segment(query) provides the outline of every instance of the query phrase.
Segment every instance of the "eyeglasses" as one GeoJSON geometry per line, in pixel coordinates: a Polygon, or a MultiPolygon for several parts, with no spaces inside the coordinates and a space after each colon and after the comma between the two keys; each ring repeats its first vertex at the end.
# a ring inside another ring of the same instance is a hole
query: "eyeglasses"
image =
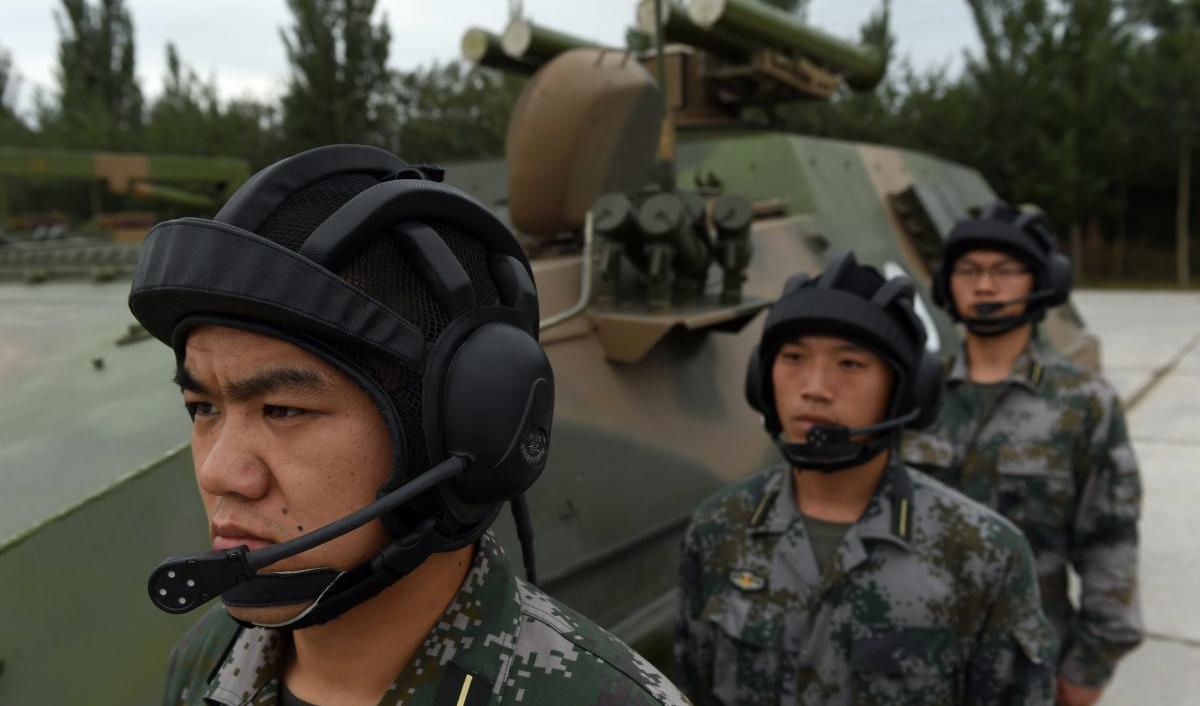
{"type": "Polygon", "coordinates": [[[952,276],[959,279],[977,281],[986,273],[993,281],[1010,281],[1030,273],[1029,269],[1021,264],[1013,262],[1000,263],[986,268],[982,268],[972,263],[961,262],[955,264],[952,270],[952,276]]]}

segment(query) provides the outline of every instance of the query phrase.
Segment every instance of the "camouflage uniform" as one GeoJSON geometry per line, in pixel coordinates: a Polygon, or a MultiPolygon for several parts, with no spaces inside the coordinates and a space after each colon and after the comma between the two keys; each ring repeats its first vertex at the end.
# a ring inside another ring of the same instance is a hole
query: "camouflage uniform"
{"type": "Polygon", "coordinates": [[[1055,641],[1051,627],[1039,609],[1032,555],[1020,532],[1000,516],[893,460],[862,517],[851,527],[823,576],[815,563],[794,498],[793,472],[781,464],[709,498],[694,514],[684,540],[682,572],[683,602],[676,647],[680,684],[697,704],[946,705],[1052,704],[1055,641]]]}
{"type": "MultiPolygon", "coordinates": [[[[571,704],[614,706],[624,704],[652,706],[686,704],[686,699],[650,664],[611,635],[513,575],[498,544],[489,532],[480,540],[470,572],[449,607],[379,703],[383,706],[417,705],[480,706],[484,704],[562,705],[571,704]]],[[[168,672],[165,705],[273,705],[278,702],[282,661],[289,633],[265,628],[242,629],[219,608],[209,613],[175,649],[168,672]]]]}
{"type": "Polygon", "coordinates": [[[949,372],[940,420],[925,433],[909,435],[903,447],[906,461],[1007,516],[1027,535],[1036,557],[1044,609],[1058,633],[1063,647],[1059,670],[1070,682],[1099,688],[1109,680],[1120,657],[1140,643],[1143,634],[1136,575],[1141,486],[1135,457],[1128,439],[1122,407],[1113,389],[1097,375],[1084,371],[1036,340],[1017,362],[992,410],[979,410],[963,353],[949,372]],[[1068,597],[1067,562],[1081,575],[1081,610],[1075,610],[1068,597]]]}

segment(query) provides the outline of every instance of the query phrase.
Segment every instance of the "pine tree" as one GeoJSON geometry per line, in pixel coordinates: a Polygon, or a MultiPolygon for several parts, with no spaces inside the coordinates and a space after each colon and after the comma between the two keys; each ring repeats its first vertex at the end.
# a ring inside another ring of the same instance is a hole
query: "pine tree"
{"type": "Polygon", "coordinates": [[[53,143],[68,147],[122,149],[134,148],[138,143],[143,122],[143,96],[135,74],[135,54],[133,22],[123,0],[101,0],[97,6],[85,0],[62,0],[62,8],[54,14],[60,36],[56,77],[57,93],[53,101],[46,101],[44,95],[37,103],[38,122],[53,143]]]}
{"type": "Polygon", "coordinates": [[[294,20],[289,31],[280,31],[291,68],[287,90],[282,100],[282,128],[290,149],[294,150],[325,144],[344,142],[366,143],[396,150],[396,104],[390,94],[391,73],[387,67],[390,38],[386,17],[372,23],[376,0],[287,0],[294,20]]]}

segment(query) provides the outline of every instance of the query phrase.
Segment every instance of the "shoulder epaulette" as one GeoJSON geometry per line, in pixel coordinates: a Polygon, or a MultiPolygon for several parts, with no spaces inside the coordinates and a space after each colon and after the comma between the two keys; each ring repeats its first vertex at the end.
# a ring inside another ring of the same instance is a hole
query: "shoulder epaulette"
{"type": "Polygon", "coordinates": [[[764,493],[756,507],[751,517],[749,527],[760,527],[766,518],[767,513],[780,493],[780,489],[775,489],[764,493]]]}

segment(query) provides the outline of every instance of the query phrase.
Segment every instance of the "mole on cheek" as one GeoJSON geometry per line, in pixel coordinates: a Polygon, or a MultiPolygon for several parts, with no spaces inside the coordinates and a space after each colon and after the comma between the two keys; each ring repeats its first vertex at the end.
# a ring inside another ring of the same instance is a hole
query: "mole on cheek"
{"type": "Polygon", "coordinates": [[[303,532],[304,530],[303,526],[299,525],[297,525],[297,527],[298,531],[303,532]]]}
{"type": "Polygon", "coordinates": [[[286,507],[282,509],[282,513],[283,515],[287,515],[288,513],[288,511],[286,507]]]}

